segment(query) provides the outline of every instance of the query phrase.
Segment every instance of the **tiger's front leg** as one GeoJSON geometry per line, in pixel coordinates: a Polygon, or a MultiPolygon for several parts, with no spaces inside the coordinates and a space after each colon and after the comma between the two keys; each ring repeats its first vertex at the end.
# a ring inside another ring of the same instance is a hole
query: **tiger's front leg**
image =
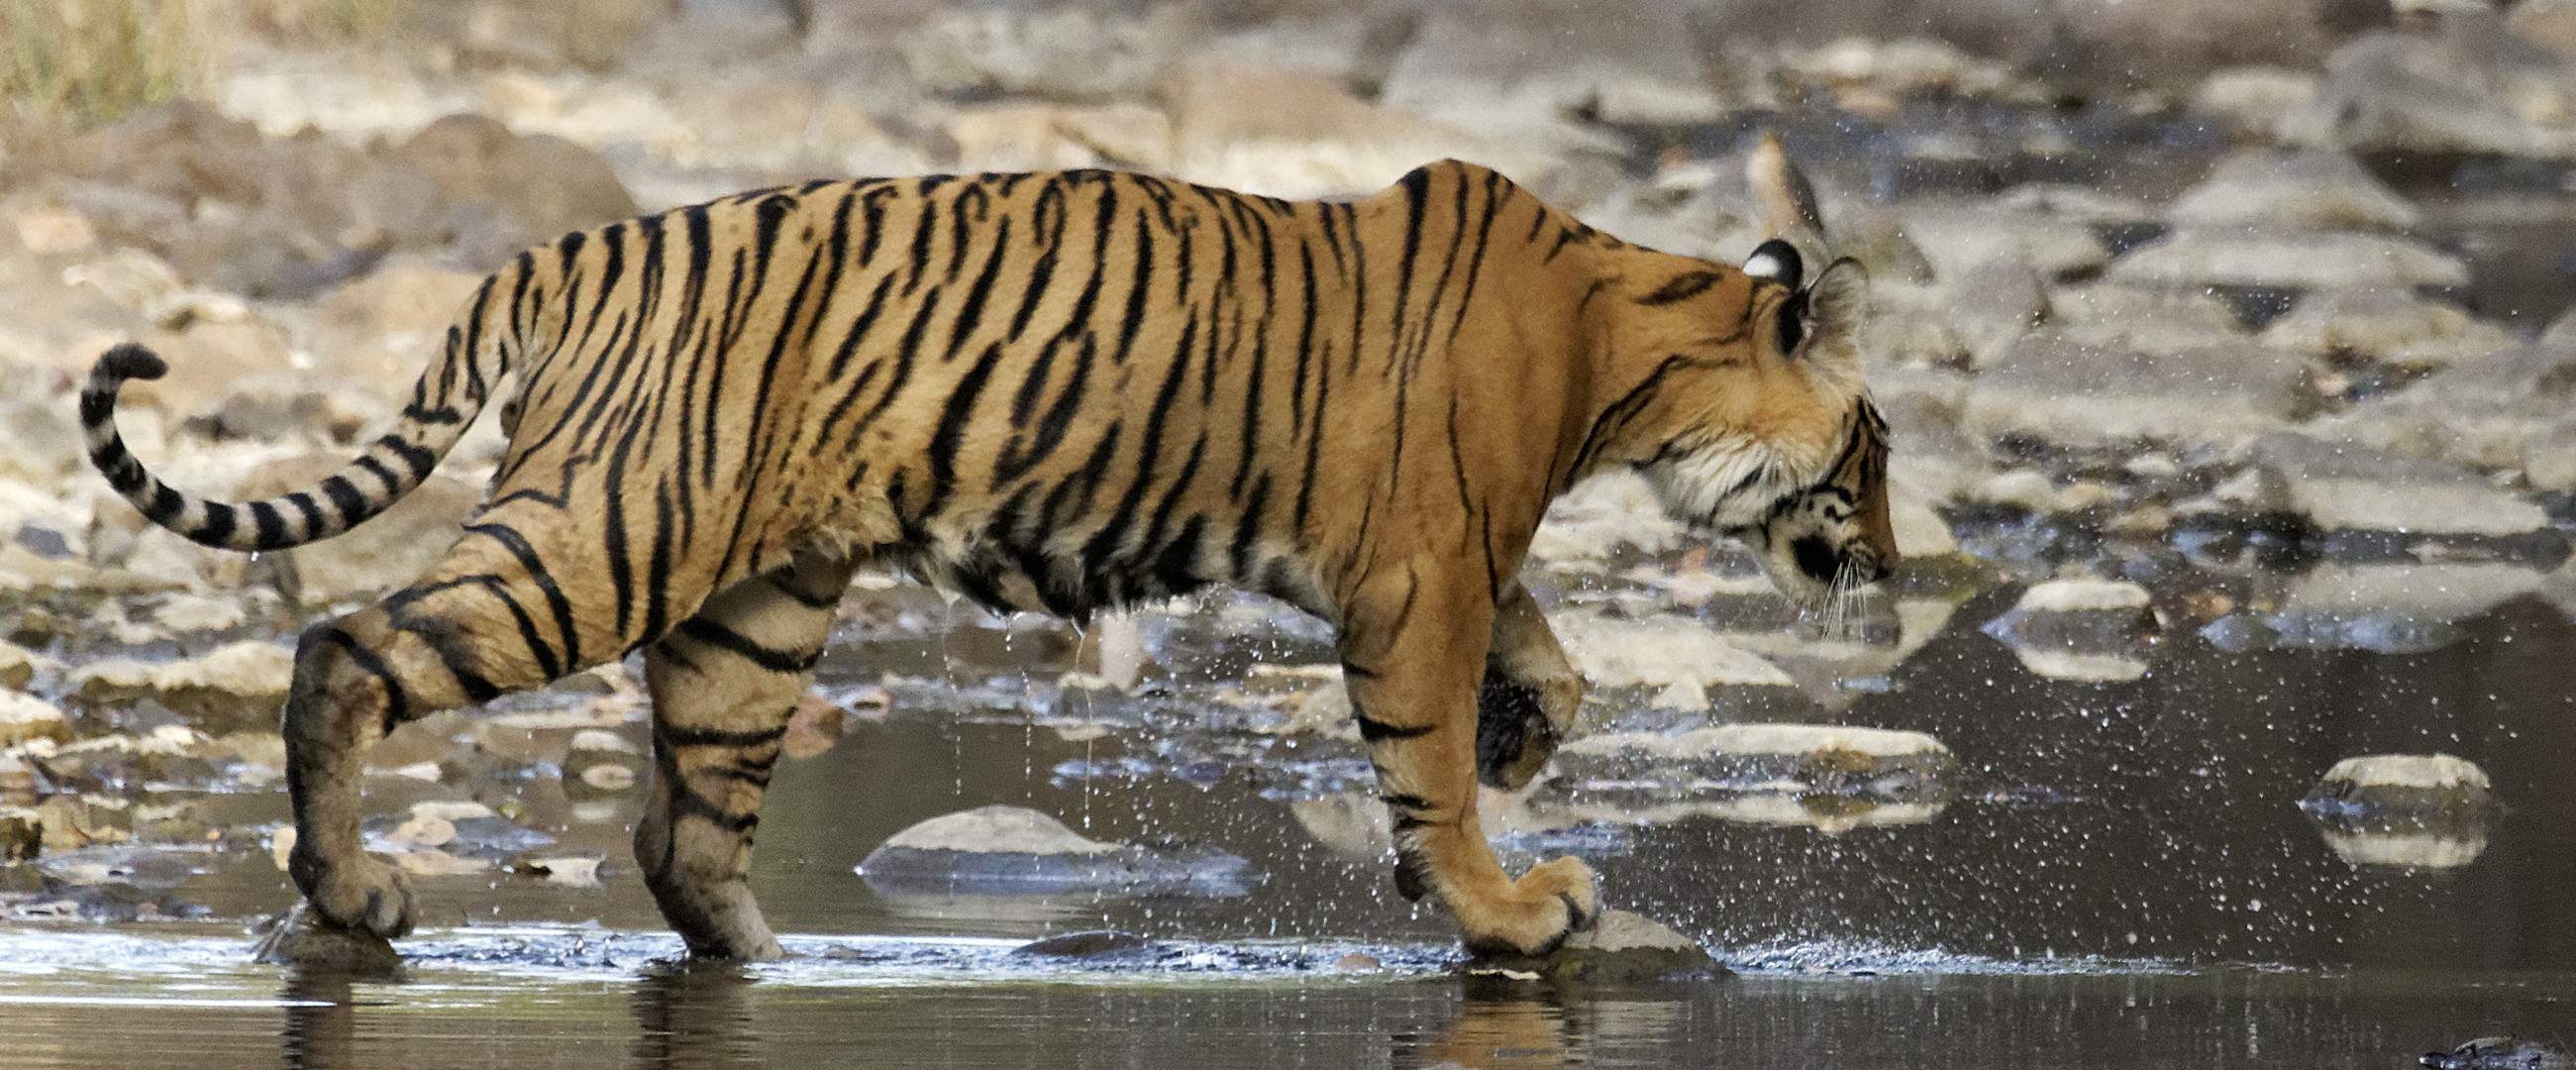
{"type": "Polygon", "coordinates": [[[1393,823],[1399,891],[1411,898],[1435,892],[1456,918],[1470,953],[1544,955],[1598,918],[1599,904],[1591,870],[1576,858],[1558,858],[1541,863],[1516,880],[1506,875],[1481,832],[1477,814],[1479,693],[1497,610],[1480,575],[1452,576],[1425,557],[1367,578],[1344,610],[1341,643],[1346,685],[1393,823]]]}
{"type": "Polygon", "coordinates": [[[747,884],[755,827],[790,717],[803,695],[853,566],[843,561],[807,554],[786,568],[741,582],[717,595],[648,650],[646,676],[652,699],[655,783],[635,835],[636,859],[663,915],[695,957],[770,960],[783,955],[747,884]]]}

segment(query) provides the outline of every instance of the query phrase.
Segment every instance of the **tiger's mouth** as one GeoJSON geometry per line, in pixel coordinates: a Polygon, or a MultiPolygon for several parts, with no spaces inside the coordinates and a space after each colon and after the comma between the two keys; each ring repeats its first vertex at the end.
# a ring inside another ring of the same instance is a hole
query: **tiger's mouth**
{"type": "Polygon", "coordinates": [[[1758,524],[1716,529],[1753,549],[1775,588],[1803,609],[1832,611],[1841,608],[1867,587],[1892,573],[1891,555],[1874,545],[1839,490],[1818,488],[1783,500],[1769,518],[1758,524]]]}

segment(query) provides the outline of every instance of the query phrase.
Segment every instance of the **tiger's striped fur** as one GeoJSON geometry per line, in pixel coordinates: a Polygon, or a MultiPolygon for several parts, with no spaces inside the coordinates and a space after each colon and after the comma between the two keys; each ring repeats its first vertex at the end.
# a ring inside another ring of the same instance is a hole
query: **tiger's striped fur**
{"type": "Polygon", "coordinates": [[[780,952],[745,885],[754,828],[787,720],[821,651],[835,601],[859,564],[898,565],[994,606],[1072,615],[1223,583],[1272,594],[1337,624],[1347,685],[1398,831],[1400,887],[1441,896],[1473,947],[1543,952],[1598,912],[1589,870],[1568,858],[1508,878],[1478,831],[1476,782],[1524,783],[1572,725],[1583,687],[1515,573],[1548,501],[1592,473],[1633,466],[1694,522],[1765,544],[1782,583],[1811,598],[1832,582],[1876,578],[1893,557],[1883,497],[1883,431],[1863,394],[1851,337],[1864,281],[1840,262],[1806,288],[1772,256],[1768,276],[1629,246],[1571,220],[1486,168],[1443,161],[1357,203],[1295,203],[1108,171],[829,182],[754,192],[566,236],[490,276],[459,315],[394,431],[313,490],[233,507],[166,488],[124,450],[112,423],[119,383],[161,373],[160,359],[131,344],[103,356],[81,401],[97,467],[151,519],[203,544],[247,550],[284,548],[344,531],[417,485],[507,377],[507,451],[485,504],[448,558],[409,588],[302,634],[285,722],[295,820],[292,877],[326,920],[395,937],[415,922],[405,878],[361,850],[359,784],[366,747],[401,722],[539,684],[643,648],[652,697],[657,782],[635,840],[642,871],[669,921],[699,955],[766,957],[780,952]]]}

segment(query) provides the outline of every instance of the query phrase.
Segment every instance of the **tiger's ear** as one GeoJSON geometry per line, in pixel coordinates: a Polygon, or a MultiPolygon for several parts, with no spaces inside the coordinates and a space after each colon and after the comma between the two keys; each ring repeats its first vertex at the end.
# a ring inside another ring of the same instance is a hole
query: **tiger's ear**
{"type": "Polygon", "coordinates": [[[1868,276],[1865,268],[1856,259],[1842,257],[1829,264],[1795,302],[1785,303],[1784,315],[1798,315],[1803,322],[1803,344],[1793,354],[1802,357],[1814,354],[1855,354],[1855,337],[1868,305],[1868,276]]]}

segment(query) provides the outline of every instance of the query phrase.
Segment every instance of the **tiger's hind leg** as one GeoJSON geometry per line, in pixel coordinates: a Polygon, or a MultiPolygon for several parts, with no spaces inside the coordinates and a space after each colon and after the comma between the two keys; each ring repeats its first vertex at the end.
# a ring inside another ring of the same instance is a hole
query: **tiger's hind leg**
{"type": "Polygon", "coordinates": [[[803,695],[853,565],[810,553],[784,568],[740,582],[718,594],[647,650],[645,671],[652,700],[656,781],[635,834],[636,859],[665,919],[681,936],[694,957],[771,960],[783,954],[747,886],[754,828],[790,716],[803,695]]]}
{"type": "Polygon", "coordinates": [[[1561,743],[1576,737],[1576,718],[1584,692],[1582,679],[1572,666],[1530,593],[1514,582],[1497,608],[1485,670],[1478,694],[1477,765],[1479,782],[1501,790],[1516,790],[1528,784],[1561,743]]]}

